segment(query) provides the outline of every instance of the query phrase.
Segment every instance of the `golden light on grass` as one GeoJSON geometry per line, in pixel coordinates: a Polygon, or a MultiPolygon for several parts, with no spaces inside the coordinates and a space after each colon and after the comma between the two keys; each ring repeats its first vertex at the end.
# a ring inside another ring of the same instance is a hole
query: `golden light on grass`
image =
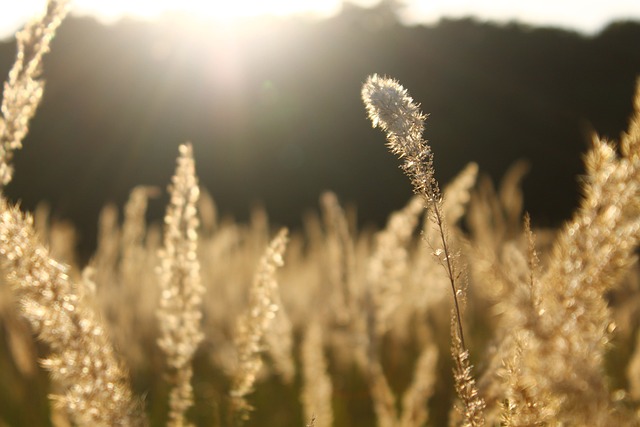
{"type": "MultiPolygon", "coordinates": [[[[595,136],[585,158],[583,197],[571,220],[554,232],[541,230],[536,240],[519,191],[522,165],[510,172],[498,194],[489,183],[475,186],[479,167],[472,162],[442,193],[435,175],[434,154],[423,134],[426,117],[404,87],[393,79],[372,75],[363,86],[362,97],[373,124],[386,132],[388,146],[400,159],[417,195],[404,209],[393,214],[384,231],[358,230],[333,193],[322,196],[323,217],[310,217],[305,232],[283,229],[274,236],[265,212],[257,210],[248,226],[229,219],[217,220],[212,200],[201,195],[192,146],[181,145],[163,228],[145,224],[146,201],[153,191],[143,186],[133,190],[121,225],[115,209],[107,208],[101,217],[99,247],[89,266],[65,265],[55,259],[55,248],[68,247],[69,233],[63,233],[40,212],[34,218],[0,194],[0,288],[0,425],[171,426],[272,425],[418,427],[426,425],[581,426],[637,425],[640,411],[640,342],[636,339],[640,317],[640,271],[636,260],[640,241],[640,83],[635,99],[635,113],[618,146],[595,136]],[[50,376],[43,388],[28,385],[37,359],[50,376]],[[450,305],[439,299],[436,284],[445,282],[451,289],[450,305]],[[26,325],[43,345],[30,349],[18,336],[31,339],[26,325]],[[427,219],[419,231],[422,207],[427,219]],[[621,352],[625,363],[611,363],[621,352]],[[37,394],[51,402],[39,406],[37,394]]],[[[4,88],[0,120],[0,190],[13,179],[13,153],[20,149],[43,93],[42,58],[67,9],[65,0],[49,0],[46,16],[33,20],[17,37],[17,56],[4,88]]]]}

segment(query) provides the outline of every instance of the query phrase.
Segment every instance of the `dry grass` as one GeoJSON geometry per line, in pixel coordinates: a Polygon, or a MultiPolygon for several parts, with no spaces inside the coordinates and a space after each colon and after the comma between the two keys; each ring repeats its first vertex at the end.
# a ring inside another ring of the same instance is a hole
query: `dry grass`
{"type": "MultiPolygon", "coordinates": [[[[595,136],[586,158],[582,202],[571,220],[559,230],[533,230],[523,211],[519,184],[527,166],[516,164],[497,191],[472,163],[442,192],[435,176],[434,155],[422,135],[425,117],[403,87],[391,79],[372,75],[363,86],[363,100],[374,125],[386,132],[389,149],[398,156],[417,194],[379,231],[358,232],[333,193],[322,195],[320,216],[307,218],[304,232],[272,234],[265,211],[255,210],[249,225],[218,219],[213,199],[199,188],[191,145],[181,145],[163,229],[144,223],[148,199],[160,190],[142,187],[133,189],[120,222],[117,207],[106,206],[99,220],[98,249],[88,266],[75,266],[69,225],[50,223],[45,206],[31,216],[0,197],[0,338],[0,425],[203,425],[279,425],[415,427],[424,425],[587,426],[639,425],[640,406],[640,285],[636,257],[640,228],[640,88],[636,96],[636,112],[618,147],[595,136]]],[[[18,36],[18,57],[5,85],[0,124],[0,180],[4,186],[12,180],[12,152],[19,149],[42,94],[42,58],[65,11],[65,2],[51,0],[46,15],[28,25],[18,36]]]]}

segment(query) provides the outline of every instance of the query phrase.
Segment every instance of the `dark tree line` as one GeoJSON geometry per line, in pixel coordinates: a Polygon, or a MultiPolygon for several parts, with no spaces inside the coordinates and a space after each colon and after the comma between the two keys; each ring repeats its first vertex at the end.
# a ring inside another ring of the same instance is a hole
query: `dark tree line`
{"type": "MultiPolygon", "coordinates": [[[[62,26],[45,63],[46,97],[16,162],[16,176],[7,193],[30,209],[40,200],[50,201],[55,216],[76,222],[83,234],[81,245],[87,251],[95,242],[95,225],[100,207],[110,200],[122,205],[132,187],[141,184],[165,187],[171,175],[179,143],[192,140],[201,184],[212,193],[222,212],[246,219],[251,203],[264,202],[274,222],[295,227],[306,209],[313,209],[322,190],[334,189],[344,201],[356,204],[361,221],[381,224],[390,211],[404,205],[411,191],[379,134],[371,129],[359,97],[360,85],[373,72],[396,76],[430,115],[425,134],[434,147],[439,180],[444,183],[470,161],[478,161],[482,170],[497,180],[515,160],[526,158],[533,168],[525,182],[526,208],[537,223],[552,225],[567,218],[576,203],[581,159],[593,131],[615,139],[626,126],[631,111],[635,80],[640,74],[640,23],[615,22],[594,37],[551,28],[533,28],[518,24],[496,25],[471,20],[444,20],[431,27],[403,27],[385,5],[369,11],[349,6],[338,16],[321,22],[296,19],[251,22],[237,31],[187,21],[150,23],[127,21],[105,27],[89,19],[70,19],[62,26]]],[[[13,40],[0,44],[0,71],[5,77],[16,53],[13,40]]],[[[166,198],[151,203],[150,218],[160,218],[166,198]]]]}

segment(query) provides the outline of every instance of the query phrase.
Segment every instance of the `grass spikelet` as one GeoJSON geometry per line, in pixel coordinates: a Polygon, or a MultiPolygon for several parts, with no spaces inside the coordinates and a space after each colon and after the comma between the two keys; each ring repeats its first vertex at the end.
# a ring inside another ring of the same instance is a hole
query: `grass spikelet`
{"type": "Polygon", "coordinates": [[[230,393],[232,401],[232,412],[236,422],[240,424],[249,417],[249,412],[252,408],[246,400],[246,396],[251,393],[257,376],[262,366],[261,354],[264,346],[263,340],[279,308],[275,303],[274,295],[278,292],[278,284],[275,277],[276,269],[285,264],[283,259],[288,239],[288,229],[281,229],[268,246],[266,251],[259,263],[249,295],[249,305],[246,311],[238,320],[235,341],[237,351],[238,363],[235,374],[232,380],[232,387],[230,393]]]}
{"type": "Polygon", "coordinates": [[[457,175],[453,181],[446,186],[444,190],[443,207],[444,214],[450,224],[456,224],[462,217],[466,210],[466,206],[469,202],[471,198],[471,190],[476,183],[479,168],[477,163],[471,162],[457,175]]]}
{"type": "Polygon", "coordinates": [[[402,416],[400,422],[400,427],[420,427],[425,425],[428,420],[429,416],[427,405],[428,400],[434,392],[436,381],[436,371],[438,356],[438,351],[436,346],[432,343],[426,344],[417,360],[412,381],[409,387],[405,392],[402,399],[402,416]]]}
{"type": "Polygon", "coordinates": [[[119,267],[119,272],[122,283],[129,283],[139,277],[141,267],[145,254],[144,240],[146,233],[146,216],[149,197],[153,197],[159,191],[153,187],[137,186],[131,192],[128,200],[124,208],[124,221],[122,227],[121,239],[120,244],[121,259],[119,267]]]}
{"type": "Polygon", "coordinates": [[[121,237],[118,222],[118,211],[116,206],[109,204],[101,209],[98,221],[97,247],[91,263],[95,265],[96,269],[101,272],[104,272],[107,276],[115,274],[121,237]]]}
{"type": "Polygon", "coordinates": [[[304,384],[301,396],[305,417],[318,427],[329,427],[333,425],[332,395],[332,382],[327,370],[327,362],[324,355],[322,327],[318,321],[312,321],[310,325],[307,327],[301,348],[301,355],[303,367],[302,371],[304,380],[304,384]]]}
{"type": "Polygon", "coordinates": [[[627,377],[629,384],[629,392],[632,398],[636,400],[640,400],[640,330],[636,335],[636,341],[635,348],[632,355],[627,368],[627,377]]]}
{"type": "Polygon", "coordinates": [[[310,419],[309,423],[306,424],[306,427],[316,427],[316,421],[317,419],[315,415],[312,415],[311,419],[310,419]]]}
{"type": "Polygon", "coordinates": [[[479,427],[485,425],[484,414],[484,410],[486,405],[483,399],[479,394],[472,372],[472,367],[469,361],[469,352],[464,348],[463,343],[458,334],[457,320],[453,314],[451,321],[452,339],[452,349],[451,351],[454,363],[454,383],[456,391],[460,399],[461,408],[459,409],[462,416],[462,425],[466,427],[479,427]]]}
{"type": "Polygon", "coordinates": [[[548,417],[547,411],[551,408],[544,408],[535,398],[532,394],[532,388],[535,384],[535,379],[524,375],[521,367],[522,357],[526,343],[525,336],[521,336],[515,335],[507,345],[508,350],[503,353],[509,355],[503,359],[503,364],[500,375],[506,384],[506,393],[502,402],[501,421],[503,426],[539,426],[544,425],[543,420],[548,417]]]}
{"type": "Polygon", "coordinates": [[[200,325],[202,317],[201,305],[204,292],[200,277],[200,265],[196,255],[198,243],[197,229],[199,223],[196,210],[199,192],[192,149],[189,144],[180,145],[176,171],[169,189],[171,197],[165,217],[164,243],[160,253],[160,285],[162,289],[158,317],[161,336],[157,343],[165,353],[170,370],[172,385],[169,400],[169,426],[182,426],[186,424],[186,412],[193,403],[193,390],[190,382],[193,374],[191,365],[194,354],[203,337],[200,325]]]}
{"type": "Polygon", "coordinates": [[[46,12],[42,17],[30,21],[23,30],[16,34],[17,44],[17,56],[4,87],[1,109],[2,116],[0,120],[0,189],[8,184],[13,179],[13,167],[11,163],[14,151],[22,148],[22,142],[28,132],[29,122],[34,115],[42,97],[44,86],[43,80],[39,80],[42,68],[42,58],[49,50],[50,43],[58,27],[67,13],[67,0],[48,0],[46,12]]]}
{"type": "Polygon", "coordinates": [[[392,153],[404,160],[401,167],[413,184],[414,192],[422,196],[433,221],[438,228],[442,244],[440,249],[436,250],[436,254],[442,261],[446,269],[451,283],[455,309],[459,327],[458,333],[463,347],[465,347],[456,286],[457,275],[453,259],[453,255],[450,251],[446,226],[442,209],[442,199],[438,183],[434,176],[433,155],[431,148],[427,142],[422,139],[425,117],[404,88],[395,80],[374,75],[368,78],[362,89],[362,97],[374,127],[379,127],[387,133],[387,145],[392,153]]]}
{"type": "Polygon", "coordinates": [[[64,394],[51,396],[56,403],[65,408],[73,422],[79,425],[108,426],[135,426],[144,424],[144,418],[140,408],[134,402],[125,370],[117,359],[113,348],[98,317],[84,299],[84,294],[80,288],[69,280],[66,267],[50,258],[47,250],[38,241],[31,218],[0,199],[0,255],[3,268],[19,299],[22,313],[29,321],[39,338],[49,346],[51,355],[41,363],[50,372],[54,381],[60,385],[64,394]]]}
{"type": "Polygon", "coordinates": [[[621,151],[623,156],[636,161],[640,155],[639,147],[640,145],[640,77],[636,81],[636,90],[634,98],[634,113],[630,120],[627,131],[623,133],[621,140],[621,151]]]}
{"type": "Polygon", "coordinates": [[[290,384],[294,381],[296,371],[295,362],[293,358],[293,349],[294,345],[293,338],[293,326],[280,298],[280,293],[274,294],[274,302],[279,308],[274,317],[271,327],[271,332],[265,336],[265,341],[267,345],[267,350],[277,372],[282,378],[285,383],[290,384]]]}
{"type": "Polygon", "coordinates": [[[396,80],[374,75],[368,78],[362,89],[362,98],[374,127],[379,127],[386,132],[388,149],[403,160],[401,167],[413,184],[414,192],[422,196],[429,214],[439,233],[439,246],[434,252],[444,267],[451,287],[454,304],[453,325],[457,325],[452,332],[452,343],[456,388],[465,408],[463,414],[467,425],[481,425],[485,422],[482,413],[485,405],[475,386],[468,361],[468,351],[465,343],[459,298],[464,294],[458,283],[459,275],[456,268],[455,255],[451,248],[442,203],[442,199],[433,164],[433,155],[430,145],[422,138],[425,116],[404,88],[396,80]]]}
{"type": "Polygon", "coordinates": [[[372,289],[372,299],[376,310],[375,321],[375,332],[380,335],[384,334],[389,328],[393,315],[400,305],[403,297],[402,281],[407,273],[409,261],[409,251],[408,246],[419,219],[424,210],[421,197],[415,195],[408,204],[401,210],[392,214],[385,229],[375,235],[376,246],[368,264],[368,280],[372,289]]]}
{"type": "Polygon", "coordinates": [[[333,292],[333,310],[336,314],[335,318],[338,323],[346,324],[354,320],[355,312],[355,299],[353,287],[354,263],[355,251],[349,229],[347,217],[338,200],[337,196],[331,192],[325,192],[320,199],[326,231],[326,241],[328,264],[327,273],[333,292]]]}
{"type": "MultiPolygon", "coordinates": [[[[584,188],[585,196],[574,219],[565,226],[554,246],[549,267],[540,280],[542,287],[540,306],[545,313],[541,318],[544,336],[539,336],[541,352],[553,354],[556,359],[551,370],[535,361],[535,357],[525,359],[531,364],[540,386],[563,402],[563,417],[571,418],[581,413],[580,419],[595,421],[595,414],[602,416],[609,412],[609,394],[603,371],[604,355],[613,330],[605,293],[612,289],[635,260],[635,252],[640,236],[640,159],[636,156],[617,158],[614,148],[595,138],[593,147],[586,159],[587,175],[584,188]]],[[[603,424],[605,418],[598,421],[603,424]]]]}
{"type": "MultiPolygon", "coordinates": [[[[38,368],[36,347],[32,339],[28,324],[23,319],[18,317],[18,313],[0,308],[0,312],[3,312],[0,318],[5,330],[8,348],[11,353],[12,358],[20,374],[26,377],[32,377],[36,375],[38,368]]],[[[2,295],[3,299],[12,299],[10,295],[2,295]]],[[[8,302],[13,304],[13,301],[8,302]]]]}
{"type": "Polygon", "coordinates": [[[507,226],[507,230],[512,232],[520,228],[524,202],[524,198],[521,189],[521,182],[529,171],[530,167],[529,163],[523,160],[514,163],[506,172],[501,182],[499,193],[500,204],[504,212],[505,222],[507,226]]]}
{"type": "Polygon", "coordinates": [[[373,403],[373,408],[376,415],[378,427],[396,427],[398,420],[398,416],[396,406],[396,398],[388,382],[381,365],[377,358],[369,361],[368,366],[368,376],[369,388],[373,403]]]}
{"type": "MultiPolygon", "coordinates": [[[[519,340],[517,357],[520,363],[516,372],[518,381],[510,380],[508,394],[513,408],[531,413],[533,401],[537,406],[534,421],[530,415],[528,421],[542,424],[551,422],[572,423],[583,425],[614,425],[622,420],[626,423],[632,422],[629,414],[612,400],[604,365],[606,352],[615,328],[609,310],[607,295],[622,279],[636,259],[635,251],[640,237],[640,159],[637,155],[640,139],[631,137],[635,132],[632,128],[625,137],[620,157],[616,152],[615,147],[595,137],[592,146],[585,159],[586,171],[583,188],[584,195],[579,208],[572,220],[565,225],[556,239],[546,271],[538,278],[533,274],[539,268],[528,223],[524,222],[529,244],[529,291],[521,294],[520,300],[512,299],[513,308],[507,308],[510,330],[505,339],[509,349],[509,340],[519,340]],[[526,397],[521,387],[526,383],[526,397]]],[[[637,121],[640,111],[636,111],[632,126],[637,121]]],[[[513,355],[513,349],[504,353],[513,355]]]]}
{"type": "Polygon", "coordinates": [[[412,183],[415,193],[423,196],[429,204],[434,203],[441,203],[441,198],[439,186],[434,176],[433,155],[431,148],[422,138],[425,116],[404,88],[395,80],[373,74],[367,79],[362,89],[362,97],[370,119],[374,127],[380,127],[387,134],[387,146],[392,153],[404,160],[401,167],[412,183]]]}

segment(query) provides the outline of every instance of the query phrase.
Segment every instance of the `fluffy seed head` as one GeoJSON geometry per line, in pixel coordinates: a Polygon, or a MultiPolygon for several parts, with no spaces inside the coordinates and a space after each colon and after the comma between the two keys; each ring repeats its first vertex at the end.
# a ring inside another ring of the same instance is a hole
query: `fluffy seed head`
{"type": "Polygon", "coordinates": [[[424,129],[424,121],[425,117],[421,112],[418,106],[409,95],[406,89],[395,80],[387,77],[381,77],[375,74],[369,76],[362,89],[362,98],[366,106],[367,111],[374,127],[379,127],[386,132],[389,139],[405,139],[409,138],[416,139],[420,138],[424,129]]]}

